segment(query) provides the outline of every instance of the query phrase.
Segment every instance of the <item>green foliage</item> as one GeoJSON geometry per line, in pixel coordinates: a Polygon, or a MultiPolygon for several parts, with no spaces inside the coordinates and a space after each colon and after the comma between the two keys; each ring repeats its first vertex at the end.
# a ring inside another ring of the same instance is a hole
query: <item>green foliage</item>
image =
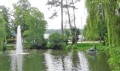
{"type": "Polygon", "coordinates": [[[27,19],[29,20],[27,26],[28,24],[28,31],[27,29],[24,33],[25,38],[27,42],[27,43],[31,45],[31,42],[33,46],[34,44],[34,48],[36,46],[40,48],[43,48],[44,46],[44,34],[47,22],[44,20],[43,12],[42,14],[37,8],[32,8],[31,11],[31,16],[27,19]]]}
{"type": "Polygon", "coordinates": [[[92,0],[87,0],[87,3],[86,3],[88,10],[89,13],[86,27],[85,28],[85,33],[84,31],[85,36],[89,37],[87,38],[92,38],[96,39],[96,35],[95,37],[96,34],[98,39],[99,38],[104,41],[107,41],[107,43],[110,47],[109,50],[110,56],[110,60],[109,60],[111,68],[115,71],[119,71],[120,69],[120,55],[119,57],[120,53],[120,49],[119,51],[120,43],[120,28],[119,30],[120,24],[120,1],[118,0],[98,0],[100,1],[96,0],[96,1],[94,0],[90,1],[92,0]]]}
{"type": "Polygon", "coordinates": [[[68,29],[65,29],[64,32],[64,37],[66,44],[68,44],[68,40],[70,40],[70,35],[71,37],[70,32],[68,29]]]}
{"type": "Polygon", "coordinates": [[[80,31],[78,28],[74,27],[72,27],[71,30],[72,43],[73,44],[77,43],[78,39],[79,39],[80,31]]]}
{"type": "Polygon", "coordinates": [[[88,11],[89,15],[88,13],[87,24],[85,30],[86,33],[84,33],[86,38],[90,40],[95,40],[99,37],[98,32],[97,28],[98,29],[97,25],[98,21],[98,16],[97,15],[98,11],[97,6],[97,1],[93,1],[89,0],[88,2],[87,0],[87,7],[88,11]]]}
{"type": "Polygon", "coordinates": [[[58,33],[53,33],[51,34],[50,34],[48,42],[50,48],[57,49],[63,49],[65,46],[66,45],[65,40],[63,35],[58,33]]]}
{"type": "Polygon", "coordinates": [[[6,35],[5,24],[6,24],[4,19],[3,18],[2,14],[1,16],[1,11],[0,13],[0,47],[2,48],[4,43],[5,37],[6,39],[6,35]]]}
{"type": "Polygon", "coordinates": [[[0,6],[1,14],[5,22],[5,29],[6,35],[6,39],[10,37],[11,35],[10,31],[11,29],[9,22],[9,13],[7,12],[9,12],[8,8],[7,8],[4,6],[0,6]]]}
{"type": "Polygon", "coordinates": [[[30,2],[29,4],[28,0],[19,0],[18,3],[14,4],[15,11],[14,16],[15,14],[14,18],[15,17],[14,23],[15,21],[15,25],[21,25],[22,32],[24,39],[24,44],[25,42],[27,47],[28,47],[40,49],[40,48],[44,48],[46,43],[44,39],[44,33],[46,29],[47,22],[44,20],[44,16],[42,12],[40,12],[37,8],[33,7],[31,7],[30,2]]]}
{"type": "Polygon", "coordinates": [[[84,33],[84,37],[85,35],[86,39],[91,40],[99,40],[97,39],[105,41],[105,37],[106,37],[107,30],[106,26],[105,21],[104,11],[102,6],[100,2],[101,1],[93,1],[89,0],[88,2],[87,0],[86,6],[87,4],[88,14],[89,12],[87,20],[87,25],[85,26],[84,33]]]}
{"type": "Polygon", "coordinates": [[[118,0],[113,0],[115,1],[109,0],[110,1],[105,0],[107,1],[102,2],[102,4],[104,7],[106,17],[107,21],[107,25],[108,35],[107,33],[108,36],[107,37],[110,48],[109,47],[110,58],[109,63],[110,61],[110,65],[113,70],[114,71],[119,71],[120,69],[120,59],[119,61],[120,57],[119,54],[120,56],[120,49],[119,51],[120,45],[120,34],[119,36],[120,32],[119,34],[120,29],[117,28],[120,27],[119,22],[120,17],[119,14],[120,14],[119,10],[120,6],[119,5],[120,1],[118,0]]]}
{"type": "Polygon", "coordinates": [[[70,44],[68,45],[63,49],[67,50],[71,50],[72,48],[72,50],[77,48],[77,45],[75,44],[72,45],[70,44]]]}
{"type": "Polygon", "coordinates": [[[77,43],[75,49],[82,50],[87,50],[95,46],[96,46],[97,50],[99,51],[103,50],[101,51],[105,51],[107,46],[104,46],[100,43],[79,43],[78,45],[77,43]]]}
{"type": "Polygon", "coordinates": [[[67,45],[64,49],[67,50],[71,49],[73,47],[71,45],[67,45]]]}
{"type": "Polygon", "coordinates": [[[0,6],[0,45],[1,49],[0,47],[1,50],[6,50],[6,46],[7,38],[10,37],[10,31],[9,22],[8,9],[4,6],[0,6]]]}
{"type": "Polygon", "coordinates": [[[109,59],[109,63],[112,69],[115,69],[112,71],[119,71],[120,69],[120,47],[110,47],[110,54],[111,58],[109,59]]]}
{"type": "Polygon", "coordinates": [[[14,21],[14,26],[16,29],[17,25],[21,25],[22,31],[23,32],[28,29],[27,23],[28,24],[29,24],[27,19],[30,17],[30,10],[31,6],[29,2],[27,1],[29,0],[20,0],[15,4],[13,4],[15,11],[14,12],[14,16],[15,20],[14,21]],[[26,22],[26,20],[27,20],[27,21],[26,22]]]}

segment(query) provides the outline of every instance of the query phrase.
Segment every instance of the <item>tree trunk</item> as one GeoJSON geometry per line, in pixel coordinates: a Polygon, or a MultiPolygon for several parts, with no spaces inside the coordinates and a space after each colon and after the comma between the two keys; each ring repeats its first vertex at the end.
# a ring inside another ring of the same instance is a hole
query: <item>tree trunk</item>
{"type": "MultiPolygon", "coordinates": [[[[66,9],[67,9],[68,19],[69,24],[70,28],[71,29],[72,29],[71,20],[70,16],[69,7],[67,6],[66,9]]],[[[68,5],[68,2],[67,0],[66,1],[66,6],[67,4],[68,5]]]]}
{"type": "Polygon", "coordinates": [[[63,33],[63,0],[61,0],[61,33],[63,33]]]}
{"type": "MultiPolygon", "coordinates": [[[[75,8],[73,7],[74,27],[76,28],[76,17],[75,17],[75,8]]],[[[72,0],[72,3],[74,4],[73,0],[72,0]]],[[[73,6],[75,6],[73,5],[73,6]]]]}

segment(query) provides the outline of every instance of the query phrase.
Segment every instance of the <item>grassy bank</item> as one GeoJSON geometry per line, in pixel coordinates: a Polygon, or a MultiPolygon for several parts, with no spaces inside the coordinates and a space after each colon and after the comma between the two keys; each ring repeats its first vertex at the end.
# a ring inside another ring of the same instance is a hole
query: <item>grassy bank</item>
{"type": "Polygon", "coordinates": [[[87,50],[93,47],[95,46],[93,45],[95,45],[98,51],[103,51],[107,50],[108,47],[103,45],[100,43],[78,43],[74,45],[73,44],[73,48],[79,50],[87,50]]]}
{"type": "MultiPolygon", "coordinates": [[[[87,50],[91,48],[95,46],[93,45],[95,45],[98,51],[102,51],[107,50],[108,47],[106,46],[104,46],[100,43],[78,43],[73,45],[70,44],[65,47],[66,51],[67,49],[71,49],[82,50],[84,50],[82,51],[87,50]]],[[[7,45],[6,50],[11,50],[15,49],[13,45],[8,44],[8,47],[7,45]]],[[[3,49],[1,48],[0,48],[1,51],[3,49]]]]}
{"type": "Polygon", "coordinates": [[[14,50],[15,48],[15,44],[8,44],[3,47],[0,47],[0,51],[9,50],[14,50]]]}

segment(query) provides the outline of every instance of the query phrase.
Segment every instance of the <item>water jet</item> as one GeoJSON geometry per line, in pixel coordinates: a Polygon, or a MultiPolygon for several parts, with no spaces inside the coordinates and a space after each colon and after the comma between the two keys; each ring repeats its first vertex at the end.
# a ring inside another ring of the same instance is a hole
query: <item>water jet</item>
{"type": "Polygon", "coordinates": [[[17,30],[16,43],[16,54],[22,54],[23,52],[22,40],[21,33],[21,27],[19,26],[18,25],[17,30]]]}

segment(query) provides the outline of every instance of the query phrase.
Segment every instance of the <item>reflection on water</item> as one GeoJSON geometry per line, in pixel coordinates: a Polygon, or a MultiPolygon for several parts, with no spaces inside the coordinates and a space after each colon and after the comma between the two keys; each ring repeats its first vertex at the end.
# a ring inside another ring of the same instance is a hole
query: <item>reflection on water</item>
{"type": "Polygon", "coordinates": [[[6,54],[2,53],[0,55],[0,71],[112,71],[109,68],[107,61],[108,59],[107,55],[104,53],[100,52],[97,54],[95,54],[91,55],[81,51],[68,51],[58,50],[60,51],[54,50],[42,50],[36,51],[38,50],[33,50],[28,52],[30,53],[26,55],[13,55],[15,54],[9,55],[9,53],[4,53],[6,54]]]}
{"type": "Polygon", "coordinates": [[[50,52],[46,52],[45,55],[46,67],[48,68],[47,71],[62,71],[63,69],[62,64],[63,66],[62,61],[61,57],[56,58],[56,57],[50,54],[50,52]]]}
{"type": "Polygon", "coordinates": [[[65,71],[73,71],[74,70],[73,66],[72,57],[72,52],[69,52],[67,56],[64,57],[64,61],[65,71]]]}
{"type": "Polygon", "coordinates": [[[107,60],[108,60],[108,56],[103,52],[100,52],[96,54],[87,54],[86,56],[88,60],[89,64],[89,70],[92,71],[111,71],[109,68],[109,66],[107,60]]]}
{"type": "Polygon", "coordinates": [[[79,62],[80,66],[79,66],[77,71],[89,71],[88,61],[87,60],[83,52],[78,52],[79,62]]]}
{"type": "Polygon", "coordinates": [[[11,55],[11,71],[22,71],[23,65],[23,55],[21,54],[17,54],[19,55],[11,55]]]}
{"type": "Polygon", "coordinates": [[[78,52],[79,61],[79,65],[76,67],[74,67],[72,57],[73,59],[72,54],[72,52],[69,52],[66,56],[62,57],[64,56],[54,56],[50,53],[52,52],[49,52],[45,53],[45,58],[47,69],[48,67],[47,71],[89,71],[88,63],[86,58],[84,54],[82,53],[84,52],[78,52]]]}

